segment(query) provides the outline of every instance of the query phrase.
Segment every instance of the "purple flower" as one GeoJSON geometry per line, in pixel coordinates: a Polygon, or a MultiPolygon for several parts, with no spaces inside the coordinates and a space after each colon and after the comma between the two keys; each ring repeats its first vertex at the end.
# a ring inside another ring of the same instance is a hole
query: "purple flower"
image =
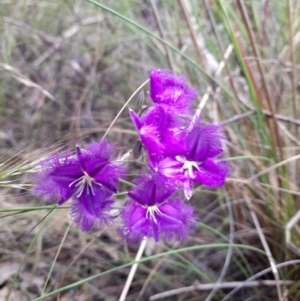
{"type": "Polygon", "coordinates": [[[130,110],[130,116],[135,126],[139,133],[140,138],[149,155],[149,160],[152,161],[152,158],[165,157],[165,156],[174,155],[178,153],[178,151],[183,151],[182,142],[179,140],[180,134],[182,131],[182,127],[178,127],[174,126],[173,121],[163,108],[158,107],[146,116],[139,117],[133,110],[130,110]]]}
{"type": "Polygon", "coordinates": [[[123,236],[133,242],[138,242],[144,237],[153,237],[157,243],[161,234],[168,240],[174,239],[181,240],[187,237],[188,230],[195,225],[195,218],[192,207],[186,204],[179,198],[173,196],[177,188],[173,181],[164,177],[158,173],[152,173],[143,175],[134,182],[138,185],[128,194],[131,200],[126,205],[121,212],[121,216],[123,220],[123,225],[121,232],[123,236]]]}
{"type": "Polygon", "coordinates": [[[98,229],[102,229],[105,225],[109,225],[112,221],[113,218],[110,213],[112,209],[111,205],[115,202],[109,198],[108,193],[104,189],[96,188],[95,194],[85,193],[85,198],[75,198],[72,203],[71,208],[70,215],[76,224],[80,225],[82,231],[87,231],[91,229],[94,224],[98,229]]]}
{"type": "Polygon", "coordinates": [[[193,102],[196,98],[197,94],[197,91],[187,85],[185,77],[181,75],[176,77],[171,70],[150,69],[150,96],[154,103],[162,105],[167,105],[171,111],[173,108],[177,113],[181,113],[185,112],[191,108],[193,102]]]}
{"type": "Polygon", "coordinates": [[[191,105],[196,96],[196,91],[188,86],[183,76],[176,76],[169,70],[160,70],[152,69],[150,72],[150,96],[154,103],[154,105],[147,108],[140,117],[132,110],[130,110],[130,116],[139,134],[142,143],[147,151],[150,162],[155,159],[175,155],[182,150],[182,142],[178,139],[182,131],[187,128],[191,121],[191,105]]]}
{"type": "Polygon", "coordinates": [[[74,218],[76,222],[80,224],[83,230],[87,230],[91,228],[95,220],[97,220],[97,225],[103,224],[99,219],[103,219],[104,224],[108,222],[108,217],[107,213],[113,200],[107,200],[111,195],[117,191],[118,180],[120,176],[124,176],[125,172],[123,167],[112,162],[111,158],[113,151],[113,145],[105,141],[90,143],[86,150],[77,145],[75,156],[70,153],[59,153],[52,155],[41,161],[42,171],[35,176],[35,185],[32,191],[41,196],[46,196],[51,199],[56,199],[59,206],[71,198],[73,199],[71,214],[74,218]]]}
{"type": "Polygon", "coordinates": [[[214,158],[223,152],[222,143],[223,136],[220,132],[221,127],[213,125],[202,125],[199,120],[197,120],[192,130],[182,135],[182,142],[185,146],[185,150],[182,152],[178,152],[177,156],[170,156],[166,157],[161,160],[157,160],[154,164],[155,169],[167,177],[182,182],[183,184],[185,195],[189,200],[192,195],[192,183],[196,182],[210,188],[215,188],[221,186],[225,183],[225,179],[229,169],[225,160],[214,160],[214,158]]]}

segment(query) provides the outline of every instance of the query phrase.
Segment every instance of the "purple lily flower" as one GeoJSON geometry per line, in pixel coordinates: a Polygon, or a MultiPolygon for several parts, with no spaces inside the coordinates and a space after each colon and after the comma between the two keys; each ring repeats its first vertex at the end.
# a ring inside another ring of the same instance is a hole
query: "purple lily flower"
{"type": "Polygon", "coordinates": [[[137,242],[146,237],[153,237],[157,243],[161,235],[164,235],[167,240],[174,238],[178,240],[186,239],[188,231],[195,225],[196,218],[193,214],[193,208],[189,205],[185,204],[180,198],[173,196],[177,188],[173,181],[164,177],[160,173],[145,174],[135,180],[136,186],[128,195],[131,199],[125,206],[121,212],[121,216],[123,220],[123,225],[121,232],[123,236],[133,242],[137,242]]]}
{"type": "Polygon", "coordinates": [[[174,155],[181,151],[183,151],[182,142],[179,138],[182,131],[184,127],[174,126],[173,121],[169,114],[166,114],[165,110],[160,107],[156,107],[151,113],[146,116],[139,117],[133,110],[130,110],[130,116],[135,126],[139,133],[140,138],[142,142],[148,153],[150,161],[167,156],[174,155]]]}
{"type": "Polygon", "coordinates": [[[169,156],[155,162],[155,169],[167,177],[182,182],[185,194],[188,200],[192,195],[192,184],[195,182],[209,188],[215,188],[221,186],[225,183],[225,179],[229,169],[225,160],[214,160],[214,158],[223,152],[222,143],[223,136],[220,132],[221,127],[213,125],[203,125],[198,120],[191,131],[182,135],[182,142],[185,146],[185,151],[177,154],[176,156],[169,156]]]}
{"type": "Polygon", "coordinates": [[[150,72],[150,96],[155,105],[148,107],[140,118],[133,110],[130,110],[130,116],[139,134],[141,141],[148,153],[150,162],[168,156],[175,155],[182,150],[182,142],[178,138],[183,130],[187,128],[191,121],[191,108],[192,102],[196,97],[197,92],[188,86],[183,76],[175,76],[171,70],[160,70],[152,69],[150,72]]]}
{"type": "Polygon", "coordinates": [[[162,105],[167,105],[171,111],[173,107],[176,114],[181,113],[188,112],[197,96],[197,91],[187,85],[185,77],[181,75],[176,77],[170,70],[150,69],[150,96],[154,103],[162,105]]]}
{"type": "MultiPolygon", "coordinates": [[[[73,199],[71,214],[77,223],[81,224],[82,230],[88,230],[92,227],[94,219],[102,219],[108,222],[106,211],[110,209],[112,201],[107,199],[117,191],[118,180],[120,176],[124,176],[125,172],[123,167],[112,162],[111,157],[113,150],[113,145],[105,141],[90,143],[86,150],[77,145],[75,156],[70,153],[58,153],[50,156],[41,162],[42,170],[35,177],[35,185],[32,191],[41,196],[46,196],[51,199],[57,199],[57,205],[61,205],[69,199],[73,199]]],[[[102,223],[98,220],[97,225],[102,223]]]]}

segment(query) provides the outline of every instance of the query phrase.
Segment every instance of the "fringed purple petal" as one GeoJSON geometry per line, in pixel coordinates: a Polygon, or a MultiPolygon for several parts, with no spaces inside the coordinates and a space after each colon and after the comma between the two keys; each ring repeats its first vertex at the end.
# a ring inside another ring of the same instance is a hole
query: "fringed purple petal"
{"type": "Polygon", "coordinates": [[[200,171],[198,171],[194,172],[195,175],[194,182],[197,182],[209,188],[215,188],[224,185],[226,177],[228,173],[229,169],[227,164],[225,160],[215,162],[211,159],[209,159],[205,161],[200,165],[199,164],[200,171]]]}
{"type": "Polygon", "coordinates": [[[125,177],[125,169],[123,166],[115,164],[109,163],[104,166],[101,171],[97,172],[98,173],[93,174],[93,178],[98,182],[100,183],[114,193],[118,192],[117,191],[117,187],[119,182],[119,178],[121,177],[125,177]]]}
{"type": "Polygon", "coordinates": [[[171,178],[175,180],[176,181],[184,181],[186,178],[182,169],[183,164],[179,161],[177,160],[173,157],[166,157],[164,158],[158,162],[157,161],[156,167],[158,171],[159,172],[168,178],[171,178]]]}
{"type": "Polygon", "coordinates": [[[47,158],[41,161],[42,171],[36,174],[34,178],[35,186],[34,184],[33,192],[41,196],[46,196],[51,199],[56,199],[59,206],[73,196],[78,197],[87,193],[85,189],[91,189],[94,187],[101,187],[106,191],[107,197],[117,191],[119,177],[125,176],[125,168],[111,160],[113,152],[113,145],[105,141],[96,142],[89,144],[86,150],[76,146],[76,156],[69,153],[58,153],[47,158]]]}
{"type": "Polygon", "coordinates": [[[114,152],[114,145],[106,140],[102,140],[94,142],[93,142],[88,145],[87,146],[87,151],[91,153],[92,154],[94,159],[98,159],[100,160],[107,161],[111,160],[112,156],[114,152]]]}
{"type": "Polygon", "coordinates": [[[77,145],[76,144],[75,151],[81,170],[82,170],[82,174],[86,169],[85,162],[87,157],[90,156],[89,152],[88,152],[80,147],[81,146],[77,145]]]}
{"type": "MultiPolygon", "coordinates": [[[[100,173],[109,161],[111,156],[113,152],[113,146],[106,141],[101,141],[99,142],[94,142],[90,144],[87,146],[87,150],[82,150],[80,154],[77,152],[78,159],[80,160],[83,167],[83,169],[89,176],[94,177],[95,174],[100,173]]],[[[80,148],[77,145],[76,149],[80,148]]]]}
{"type": "Polygon", "coordinates": [[[51,200],[57,200],[57,204],[60,205],[69,199],[73,194],[76,190],[76,186],[71,184],[83,175],[78,159],[69,153],[58,153],[48,157],[40,162],[42,167],[42,171],[36,174],[33,179],[34,183],[33,192],[34,193],[41,196],[45,196],[51,200]]]}
{"type": "Polygon", "coordinates": [[[151,174],[144,174],[139,178],[135,180],[136,186],[132,190],[132,191],[128,193],[128,196],[138,202],[142,205],[150,206],[161,203],[167,200],[173,195],[177,188],[174,183],[162,175],[153,171],[151,174]]]}
{"type": "Polygon", "coordinates": [[[164,70],[156,69],[151,69],[150,72],[150,95],[151,99],[155,102],[159,95],[163,94],[165,90],[165,79],[170,76],[172,76],[172,71],[170,70],[162,69],[164,70]]]}
{"type": "Polygon", "coordinates": [[[178,240],[182,240],[186,239],[188,231],[195,226],[196,217],[193,214],[193,208],[189,205],[184,204],[181,199],[177,198],[178,199],[171,200],[157,207],[157,211],[152,219],[147,213],[147,209],[141,206],[136,202],[128,202],[121,212],[121,216],[123,220],[123,226],[121,230],[122,236],[132,242],[137,242],[146,237],[153,237],[156,242],[158,242],[160,236],[164,236],[168,241],[174,238],[178,240]]]}
{"type": "Polygon", "coordinates": [[[146,125],[148,126],[143,126],[140,131],[140,137],[143,144],[147,151],[154,154],[160,155],[164,154],[165,150],[166,150],[166,146],[164,142],[163,137],[159,134],[161,134],[161,130],[156,126],[150,125],[146,125]]]}
{"type": "Polygon", "coordinates": [[[134,110],[130,109],[129,110],[130,117],[137,130],[141,130],[140,129],[142,126],[142,122],[140,118],[136,113],[134,110]]]}
{"type": "Polygon", "coordinates": [[[145,111],[141,118],[144,125],[154,125],[158,127],[159,128],[166,129],[181,128],[189,125],[191,118],[189,115],[184,114],[182,115],[178,113],[180,112],[174,112],[174,110],[170,110],[170,106],[162,105],[155,105],[150,107],[149,107],[147,111],[145,111]]]}
{"type": "Polygon", "coordinates": [[[85,187],[80,196],[73,200],[71,209],[70,216],[74,219],[75,223],[79,225],[82,231],[87,231],[91,229],[94,225],[101,230],[104,226],[109,224],[114,218],[110,215],[111,205],[115,202],[108,198],[107,192],[98,186],[94,185],[92,190],[87,186],[85,187]]]}
{"type": "Polygon", "coordinates": [[[150,96],[154,103],[160,104],[164,104],[172,106],[178,110],[178,112],[184,112],[185,109],[189,109],[196,98],[197,94],[196,90],[193,89],[187,85],[186,80],[184,76],[175,76],[171,70],[163,70],[151,69],[150,72],[150,96]]]}
{"type": "Polygon", "coordinates": [[[159,207],[159,208],[163,215],[157,215],[157,219],[160,226],[161,231],[163,231],[167,240],[170,240],[174,238],[177,240],[185,240],[189,231],[196,225],[197,218],[194,214],[192,206],[184,203],[180,198],[177,198],[166,203],[159,207]]]}
{"type": "Polygon", "coordinates": [[[111,158],[113,154],[113,144],[106,142],[108,141],[102,140],[104,141],[94,142],[87,146],[87,150],[78,151],[78,145],[77,148],[77,155],[83,169],[87,174],[97,182],[101,184],[113,193],[117,192],[117,186],[119,181],[119,177],[125,176],[125,168],[120,165],[112,163],[111,158]]]}
{"type": "Polygon", "coordinates": [[[171,130],[167,129],[159,128],[155,126],[145,126],[141,128],[140,134],[141,140],[144,146],[149,153],[153,155],[165,155],[163,156],[171,155],[175,153],[179,153],[184,151],[183,145],[179,139],[177,138],[175,133],[171,130]]]}
{"type": "Polygon", "coordinates": [[[168,156],[176,155],[178,154],[185,153],[185,145],[178,134],[179,130],[160,127],[154,126],[142,126],[140,133],[140,137],[143,144],[146,149],[151,156],[157,155],[168,156]]]}
{"type": "Polygon", "coordinates": [[[136,243],[142,240],[144,236],[151,236],[151,221],[148,219],[146,219],[146,209],[142,207],[137,203],[131,201],[126,204],[123,208],[121,212],[121,216],[123,221],[123,226],[120,231],[123,238],[129,239],[129,242],[136,243]]]}
{"type": "Polygon", "coordinates": [[[187,136],[186,140],[187,150],[188,150],[187,159],[191,161],[203,161],[209,158],[212,158],[217,156],[223,152],[222,141],[224,137],[220,132],[222,128],[221,126],[213,125],[201,125],[198,121],[192,130],[187,136]]]}
{"type": "Polygon", "coordinates": [[[178,118],[176,114],[171,114],[166,111],[163,107],[156,106],[151,108],[139,120],[135,113],[131,113],[134,122],[139,130],[140,138],[142,142],[150,157],[157,156],[165,156],[169,155],[176,154],[184,151],[184,145],[182,142],[181,136],[184,128],[184,126],[182,126],[183,122],[176,121],[178,118]]]}

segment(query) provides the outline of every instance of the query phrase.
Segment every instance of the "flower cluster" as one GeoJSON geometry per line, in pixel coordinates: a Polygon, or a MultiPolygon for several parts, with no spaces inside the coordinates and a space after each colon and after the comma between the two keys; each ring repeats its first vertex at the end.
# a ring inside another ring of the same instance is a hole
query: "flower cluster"
{"type": "Polygon", "coordinates": [[[181,240],[187,236],[187,232],[195,225],[196,218],[193,213],[192,206],[185,204],[181,198],[174,196],[177,191],[183,190],[187,199],[191,199],[193,182],[197,183],[209,188],[213,188],[223,185],[228,171],[227,162],[215,158],[223,152],[222,143],[223,137],[220,126],[214,125],[204,125],[199,118],[193,120],[192,104],[196,97],[196,91],[188,86],[183,76],[176,76],[169,70],[154,70],[150,70],[150,91],[149,96],[154,103],[145,110],[140,117],[135,111],[130,110],[130,116],[139,134],[140,139],[148,156],[150,173],[143,175],[134,182],[138,185],[128,194],[130,200],[125,206],[121,214],[123,220],[122,235],[132,241],[137,241],[145,237],[153,237],[157,243],[162,234],[167,239],[175,238],[181,240]]]}
{"type": "Polygon", "coordinates": [[[176,182],[181,184],[187,199],[190,199],[192,195],[192,187],[193,181],[208,188],[214,188],[223,185],[228,171],[228,167],[225,161],[215,158],[223,152],[222,144],[223,136],[221,133],[221,127],[216,125],[206,125],[202,124],[200,119],[193,120],[193,112],[191,109],[192,101],[196,96],[196,92],[187,85],[184,77],[174,75],[168,70],[150,70],[150,96],[154,104],[146,110],[141,117],[131,109],[130,115],[133,122],[139,133],[140,138],[147,152],[150,164],[153,169],[176,182]]]}
{"type": "Polygon", "coordinates": [[[188,230],[194,225],[195,219],[193,215],[193,209],[190,205],[186,205],[180,198],[175,196],[176,187],[171,180],[156,172],[151,172],[148,174],[144,174],[139,178],[135,180],[136,186],[128,195],[131,200],[125,206],[121,214],[124,226],[121,231],[122,235],[133,242],[139,241],[144,237],[153,237],[157,243],[160,235],[164,234],[166,239],[170,239],[174,237],[178,240],[186,238],[188,230]]]}
{"type": "MultiPolygon", "coordinates": [[[[122,236],[135,243],[145,237],[153,237],[157,243],[160,237],[181,240],[186,238],[189,231],[195,224],[196,218],[193,212],[193,207],[183,201],[178,192],[183,191],[187,199],[191,199],[194,182],[206,187],[213,188],[223,185],[228,171],[228,167],[226,162],[217,158],[223,151],[221,127],[217,125],[204,125],[199,118],[194,119],[192,106],[197,94],[195,90],[189,87],[183,76],[175,76],[170,70],[158,70],[152,69],[150,73],[150,91],[149,95],[153,103],[140,115],[130,109],[130,116],[139,134],[140,140],[147,154],[147,173],[143,173],[133,181],[135,186],[128,194],[128,201],[121,210],[122,226],[120,232],[122,236]]],[[[112,195],[117,192],[119,178],[126,176],[124,167],[112,159],[113,145],[104,140],[89,144],[86,149],[76,146],[74,154],[67,152],[54,154],[41,161],[42,171],[36,174],[34,192],[39,195],[54,199],[60,205],[71,199],[71,211],[70,215],[83,231],[89,230],[94,225],[100,228],[112,222],[115,217],[111,213],[114,201],[112,195]]]]}
{"type": "Polygon", "coordinates": [[[77,144],[74,155],[68,152],[64,153],[56,153],[41,161],[42,171],[35,176],[35,185],[33,190],[36,194],[57,200],[57,205],[64,204],[67,200],[72,199],[71,212],[70,214],[76,223],[80,225],[82,230],[86,231],[92,228],[94,223],[99,229],[111,222],[113,218],[110,214],[111,206],[114,202],[111,198],[112,194],[117,192],[117,187],[120,177],[125,175],[125,170],[121,165],[114,163],[111,158],[113,151],[113,145],[105,141],[90,143],[86,149],[82,149],[77,144]]]}

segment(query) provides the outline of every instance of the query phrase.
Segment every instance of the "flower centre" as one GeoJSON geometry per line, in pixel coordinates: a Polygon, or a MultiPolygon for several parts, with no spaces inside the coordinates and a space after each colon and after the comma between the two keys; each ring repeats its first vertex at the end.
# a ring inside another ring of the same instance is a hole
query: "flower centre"
{"type": "Polygon", "coordinates": [[[195,178],[195,177],[194,173],[193,168],[198,169],[196,170],[200,171],[199,164],[197,162],[193,161],[189,161],[183,156],[175,156],[176,160],[182,163],[183,163],[183,165],[180,171],[185,173],[186,175],[187,173],[190,178],[195,178]]]}
{"type": "Polygon", "coordinates": [[[154,205],[155,206],[149,206],[147,207],[146,216],[147,219],[151,219],[155,224],[157,224],[157,220],[155,215],[157,214],[160,215],[164,215],[159,209],[158,207],[154,205]]]}
{"type": "Polygon", "coordinates": [[[84,175],[70,183],[69,186],[70,187],[74,185],[77,187],[76,193],[78,198],[79,197],[81,196],[83,192],[85,187],[87,188],[87,194],[89,194],[91,192],[92,195],[96,195],[95,194],[93,187],[93,184],[96,184],[100,186],[102,185],[99,183],[93,178],[84,171],[83,170],[84,175]]]}

